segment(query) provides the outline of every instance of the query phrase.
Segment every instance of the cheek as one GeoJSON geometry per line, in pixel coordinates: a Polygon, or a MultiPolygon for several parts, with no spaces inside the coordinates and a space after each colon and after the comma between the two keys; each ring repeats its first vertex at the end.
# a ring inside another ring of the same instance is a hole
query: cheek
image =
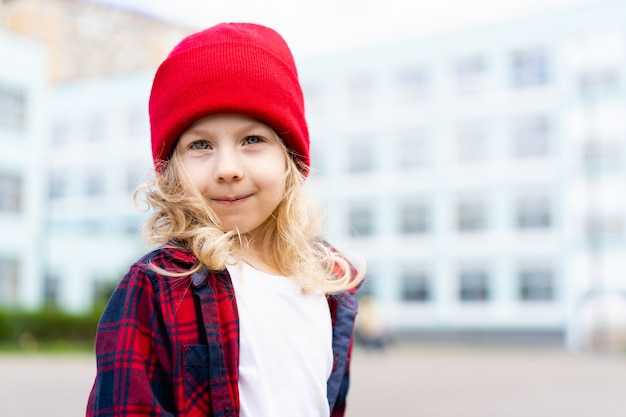
{"type": "Polygon", "coordinates": [[[194,191],[205,192],[207,187],[207,175],[200,170],[192,164],[185,166],[186,173],[189,179],[188,184],[186,180],[183,185],[186,189],[193,188],[189,191],[194,191]]]}
{"type": "Polygon", "coordinates": [[[271,186],[284,192],[285,190],[289,167],[285,156],[281,151],[277,151],[272,156],[265,159],[260,163],[255,163],[255,170],[257,178],[262,178],[266,186],[271,186]]]}
{"type": "Polygon", "coordinates": [[[264,190],[265,198],[268,199],[268,203],[273,203],[281,200],[284,196],[286,189],[286,182],[284,173],[280,171],[279,167],[273,167],[265,170],[257,171],[257,175],[255,176],[254,181],[259,190],[264,190]]]}
{"type": "Polygon", "coordinates": [[[286,181],[283,177],[276,182],[275,188],[276,194],[276,198],[280,200],[284,197],[287,191],[287,186],[286,181]]]}

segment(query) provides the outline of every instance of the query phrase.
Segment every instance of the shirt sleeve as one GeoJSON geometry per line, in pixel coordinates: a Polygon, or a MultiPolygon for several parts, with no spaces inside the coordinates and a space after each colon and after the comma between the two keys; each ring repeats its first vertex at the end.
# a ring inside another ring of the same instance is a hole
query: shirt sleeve
{"type": "Polygon", "coordinates": [[[146,273],[142,268],[134,266],[122,280],[114,292],[99,322],[95,345],[97,370],[94,384],[88,400],[86,417],[115,417],[119,416],[132,417],[167,417],[175,415],[173,395],[171,363],[164,324],[155,308],[156,303],[154,289],[146,273]]]}

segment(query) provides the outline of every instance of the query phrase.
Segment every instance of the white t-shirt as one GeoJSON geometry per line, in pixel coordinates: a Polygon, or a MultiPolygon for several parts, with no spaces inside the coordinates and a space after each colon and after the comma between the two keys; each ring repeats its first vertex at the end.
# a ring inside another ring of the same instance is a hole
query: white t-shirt
{"type": "Polygon", "coordinates": [[[333,364],[331,318],[328,304],[324,295],[316,294],[303,294],[297,284],[287,277],[268,274],[255,269],[246,263],[226,266],[232,280],[236,297],[240,323],[240,345],[239,388],[242,417],[328,417],[330,413],[328,404],[326,383],[331,373],[333,364]]]}

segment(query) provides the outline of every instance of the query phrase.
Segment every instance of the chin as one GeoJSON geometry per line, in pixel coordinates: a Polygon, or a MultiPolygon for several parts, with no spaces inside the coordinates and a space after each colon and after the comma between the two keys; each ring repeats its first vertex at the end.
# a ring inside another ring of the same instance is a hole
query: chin
{"type": "Polygon", "coordinates": [[[242,235],[246,234],[250,232],[250,228],[246,227],[239,227],[236,225],[228,225],[225,227],[223,227],[224,232],[234,232],[239,234],[242,235]]]}

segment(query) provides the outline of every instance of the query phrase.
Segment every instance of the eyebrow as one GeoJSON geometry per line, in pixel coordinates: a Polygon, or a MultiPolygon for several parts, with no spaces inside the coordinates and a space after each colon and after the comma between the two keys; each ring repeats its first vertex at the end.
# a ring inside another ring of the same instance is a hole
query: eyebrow
{"type": "MultiPolygon", "coordinates": [[[[273,134],[278,138],[281,138],[278,134],[273,128],[268,125],[261,122],[250,121],[244,125],[238,128],[236,132],[239,134],[242,134],[249,131],[257,129],[261,129],[269,131],[273,134]]],[[[187,130],[185,133],[192,133],[201,134],[207,132],[207,129],[201,126],[196,126],[187,130]]]]}

